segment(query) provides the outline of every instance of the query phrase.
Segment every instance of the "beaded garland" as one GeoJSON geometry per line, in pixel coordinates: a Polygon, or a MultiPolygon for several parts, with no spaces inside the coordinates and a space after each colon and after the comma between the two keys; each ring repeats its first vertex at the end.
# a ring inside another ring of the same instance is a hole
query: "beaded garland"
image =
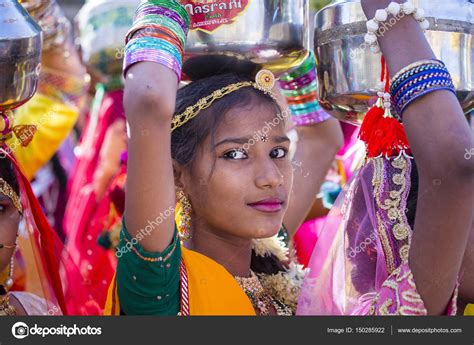
{"type": "Polygon", "coordinates": [[[273,299],[263,286],[256,274],[251,270],[251,277],[235,277],[236,280],[248,297],[255,309],[259,311],[259,315],[264,315],[262,316],[270,315],[270,311],[272,307],[273,307],[279,316],[289,316],[294,314],[291,309],[280,301],[279,301],[274,298],[273,299]]]}

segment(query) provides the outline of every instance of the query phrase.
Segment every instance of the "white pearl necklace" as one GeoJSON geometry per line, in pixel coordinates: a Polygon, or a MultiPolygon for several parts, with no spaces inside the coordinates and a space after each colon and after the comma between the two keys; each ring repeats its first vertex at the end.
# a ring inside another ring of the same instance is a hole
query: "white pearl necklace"
{"type": "Polygon", "coordinates": [[[366,25],[368,32],[364,38],[365,42],[369,45],[370,49],[373,53],[379,53],[380,49],[377,38],[378,33],[383,36],[383,33],[379,32],[382,28],[386,31],[392,27],[399,20],[406,15],[413,15],[415,19],[419,22],[423,32],[429,28],[429,21],[425,19],[425,13],[423,9],[415,7],[409,0],[406,3],[400,4],[396,2],[392,2],[384,9],[377,10],[373,19],[367,21],[366,25]],[[388,20],[389,15],[393,16],[387,25],[380,25],[388,20]],[[395,22],[391,23],[393,19],[395,22]]]}

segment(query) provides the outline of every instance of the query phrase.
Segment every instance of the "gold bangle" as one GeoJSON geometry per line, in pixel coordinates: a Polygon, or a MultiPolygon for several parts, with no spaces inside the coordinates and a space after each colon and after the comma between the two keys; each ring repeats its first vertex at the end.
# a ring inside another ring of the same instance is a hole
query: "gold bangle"
{"type": "Polygon", "coordinates": [[[438,60],[432,59],[427,59],[425,60],[421,60],[413,63],[405,67],[395,74],[395,76],[391,78],[390,83],[391,84],[393,83],[403,74],[414,68],[418,67],[425,64],[437,64],[444,67],[444,63],[438,60]]]}

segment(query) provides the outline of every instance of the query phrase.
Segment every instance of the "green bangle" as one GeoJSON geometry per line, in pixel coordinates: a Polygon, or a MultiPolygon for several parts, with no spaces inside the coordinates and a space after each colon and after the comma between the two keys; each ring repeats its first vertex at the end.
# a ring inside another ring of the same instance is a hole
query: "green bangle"
{"type": "Polygon", "coordinates": [[[166,0],[149,0],[146,2],[141,4],[138,9],[137,12],[143,7],[147,7],[151,5],[155,5],[163,7],[172,10],[182,17],[184,20],[188,25],[189,27],[190,21],[189,15],[186,10],[180,3],[176,1],[166,0]]]}
{"type": "Polygon", "coordinates": [[[304,95],[312,92],[317,91],[317,83],[318,82],[314,81],[312,83],[300,89],[294,90],[285,90],[281,89],[281,93],[286,97],[295,97],[304,95]]]}

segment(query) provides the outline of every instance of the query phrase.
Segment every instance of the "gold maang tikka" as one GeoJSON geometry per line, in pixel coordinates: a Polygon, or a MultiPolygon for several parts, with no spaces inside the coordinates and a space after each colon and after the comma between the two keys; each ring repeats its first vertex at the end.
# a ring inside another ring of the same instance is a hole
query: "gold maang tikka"
{"type": "Polygon", "coordinates": [[[272,91],[275,84],[275,78],[272,72],[265,70],[261,70],[257,74],[254,82],[248,81],[231,84],[213,92],[209,95],[200,99],[197,103],[186,108],[184,112],[175,116],[172,121],[172,131],[182,126],[195,117],[203,110],[208,108],[217,100],[244,87],[252,87],[263,92],[265,94],[269,96],[276,101],[278,100],[272,91]]]}

